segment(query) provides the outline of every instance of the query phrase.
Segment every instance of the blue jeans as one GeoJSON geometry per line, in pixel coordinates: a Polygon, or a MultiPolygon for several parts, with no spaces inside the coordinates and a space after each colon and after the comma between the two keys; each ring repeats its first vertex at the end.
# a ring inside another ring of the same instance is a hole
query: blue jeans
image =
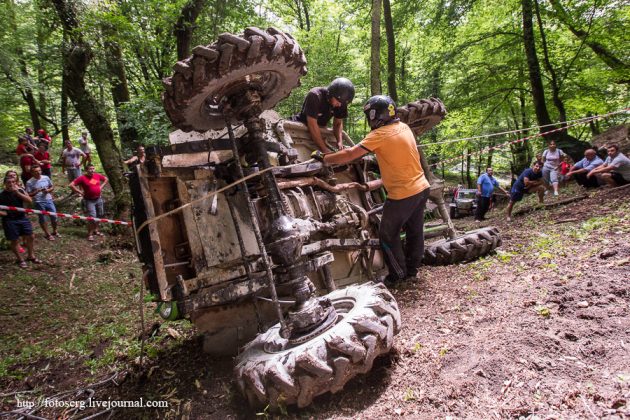
{"type": "MultiPolygon", "coordinates": [[[[43,201],[36,201],[34,204],[34,208],[37,210],[43,210],[52,212],[56,212],[56,208],[53,201],[50,199],[43,201]]],[[[41,224],[46,222],[46,215],[38,214],[39,222],[41,224]]],[[[51,215],[47,217],[49,217],[52,222],[56,222],[58,216],[51,215]]]]}

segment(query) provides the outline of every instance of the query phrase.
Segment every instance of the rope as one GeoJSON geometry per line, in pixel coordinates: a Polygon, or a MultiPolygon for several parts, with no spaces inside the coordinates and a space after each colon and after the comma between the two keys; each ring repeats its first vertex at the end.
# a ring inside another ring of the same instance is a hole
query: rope
{"type": "Polygon", "coordinates": [[[74,214],[68,214],[64,213],[52,212],[44,210],[38,210],[27,208],[23,208],[11,206],[0,205],[0,210],[4,210],[22,212],[28,214],[38,214],[43,215],[56,216],[62,218],[67,218],[83,220],[100,223],[105,223],[121,225],[130,225],[130,223],[125,221],[91,217],[92,216],[82,216],[74,214]]]}
{"type": "Polygon", "coordinates": [[[429,146],[454,143],[499,136],[529,131],[536,129],[544,128],[561,124],[585,123],[597,119],[606,118],[615,115],[629,112],[630,108],[625,108],[625,109],[612,112],[607,114],[603,114],[595,116],[585,117],[578,119],[538,126],[533,126],[526,128],[489,134],[443,141],[424,144],[419,145],[421,146],[429,146]]]}

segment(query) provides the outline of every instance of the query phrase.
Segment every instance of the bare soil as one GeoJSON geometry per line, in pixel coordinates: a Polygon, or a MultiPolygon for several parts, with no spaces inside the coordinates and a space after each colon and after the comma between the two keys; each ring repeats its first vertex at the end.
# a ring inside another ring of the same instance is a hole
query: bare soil
{"type": "MultiPolygon", "coordinates": [[[[554,208],[529,211],[507,225],[499,208],[490,213],[490,220],[481,225],[496,225],[503,231],[503,245],[496,254],[474,262],[446,267],[424,267],[417,281],[407,283],[393,292],[402,311],[403,329],[395,340],[395,350],[376,361],[372,371],[353,380],[338,394],[319,396],[306,410],[289,407],[281,413],[256,412],[248,408],[232,380],[232,358],[213,358],[202,353],[199,336],[183,324],[163,323],[146,342],[151,351],[141,368],[135,356],[120,354],[106,365],[86,364],[90,360],[100,360],[120,338],[95,335],[87,347],[89,351],[20,359],[20,364],[6,364],[6,372],[0,378],[0,402],[4,411],[16,410],[15,391],[30,390],[22,398],[76,390],[65,399],[86,399],[86,388],[93,391],[95,400],[167,400],[171,407],[156,409],[121,408],[108,412],[95,408],[82,411],[39,409],[36,416],[78,418],[103,411],[103,418],[180,418],[211,419],[267,417],[355,419],[420,418],[629,418],[630,408],[630,188],[592,192],[588,198],[554,208]]],[[[51,338],[34,324],[38,314],[4,310],[0,314],[4,320],[23,317],[40,341],[51,338]]],[[[132,250],[117,250],[106,269],[132,266],[132,250]]],[[[90,280],[122,287],[130,280],[97,276],[90,280]]],[[[6,252],[1,252],[0,259],[4,272],[17,273],[6,252]]],[[[60,323],[56,334],[65,340],[73,339],[73,330],[60,323]]],[[[455,221],[462,231],[476,228],[470,218],[455,221]]],[[[8,284],[16,278],[1,283],[3,307],[8,306],[8,284]]],[[[137,311],[137,304],[130,298],[118,308],[128,312],[137,311]]],[[[102,259],[103,250],[90,251],[83,257],[88,261],[102,259]]],[[[93,295],[89,305],[96,308],[110,304],[93,295]]],[[[122,335],[133,342],[138,332],[131,327],[122,335]]],[[[16,340],[17,332],[2,329],[2,337],[16,340]]],[[[150,330],[155,319],[150,316],[145,329],[150,330]]],[[[13,329],[20,327],[18,322],[3,323],[13,329]]],[[[106,316],[95,309],[88,316],[106,316]]],[[[8,357],[5,345],[1,357],[8,357]]]]}

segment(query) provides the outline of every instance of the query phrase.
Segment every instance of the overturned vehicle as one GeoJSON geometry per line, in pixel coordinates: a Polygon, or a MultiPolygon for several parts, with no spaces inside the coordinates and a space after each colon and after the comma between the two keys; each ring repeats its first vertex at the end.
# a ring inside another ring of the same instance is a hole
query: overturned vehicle
{"type": "MultiPolygon", "coordinates": [[[[369,372],[376,357],[389,352],[401,327],[400,313],[394,297],[377,279],[386,271],[377,235],[385,195],[375,162],[370,156],[348,165],[329,168],[308,158],[315,147],[304,124],[283,120],[271,109],[295,88],[306,71],[304,53],[291,35],[275,29],[247,28],[242,35],[222,34],[214,44],[196,47],[191,57],[175,64],[175,75],[165,80],[164,107],[177,130],[170,135],[170,146],[148,148],[146,163],[135,168],[130,184],[134,201],[134,219],[145,286],[158,298],[160,313],[165,319],[189,318],[204,336],[204,351],[216,354],[236,354],[235,376],[239,387],[252,406],[295,404],[304,408],[319,394],[338,391],[356,374],[369,372]]],[[[431,231],[440,238],[426,245],[425,264],[447,264],[473,259],[501,245],[498,230],[489,227],[460,235],[453,228],[443,196],[443,182],[435,178],[424,161],[423,167],[431,186],[431,197],[444,223],[431,231]]],[[[398,116],[419,135],[439,123],[446,113],[441,101],[429,98],[398,108],[398,116]]],[[[323,139],[334,145],[333,132],[323,128],[323,139]]],[[[344,133],[346,144],[353,144],[344,133]]]]}

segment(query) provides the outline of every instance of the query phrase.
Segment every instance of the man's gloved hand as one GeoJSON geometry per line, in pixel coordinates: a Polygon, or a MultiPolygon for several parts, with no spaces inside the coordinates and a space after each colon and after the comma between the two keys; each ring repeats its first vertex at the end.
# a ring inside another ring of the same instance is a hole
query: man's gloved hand
{"type": "Polygon", "coordinates": [[[311,158],[323,163],[324,163],[324,160],[325,154],[323,153],[319,150],[316,150],[311,153],[311,158]]]}

